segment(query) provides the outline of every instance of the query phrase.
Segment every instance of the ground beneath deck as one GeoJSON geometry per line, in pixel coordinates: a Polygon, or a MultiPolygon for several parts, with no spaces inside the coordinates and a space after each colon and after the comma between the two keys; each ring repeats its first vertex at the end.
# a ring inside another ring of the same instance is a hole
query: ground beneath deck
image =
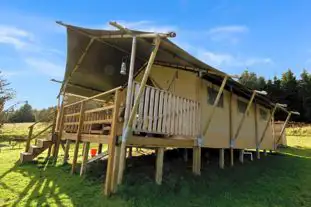
{"type": "MultiPolygon", "coordinates": [[[[136,158],[128,162],[124,185],[119,189],[119,193],[111,197],[110,199],[103,197],[101,193],[103,174],[97,172],[103,172],[105,167],[102,163],[90,169],[86,177],[70,176],[70,165],[63,166],[59,163],[55,167],[44,161],[44,154],[36,162],[20,166],[17,160],[22,149],[3,148],[0,154],[0,206],[123,206],[227,206],[311,206],[311,145],[307,146],[291,147],[282,150],[282,154],[273,155],[251,162],[245,159],[245,164],[241,165],[237,160],[234,168],[226,167],[223,171],[218,168],[217,154],[210,153],[208,159],[203,162],[202,176],[193,176],[191,172],[191,157],[187,164],[174,150],[165,155],[163,185],[157,186],[154,181],[155,156],[151,155],[136,158]]],[[[307,138],[310,143],[311,138],[307,138]]]]}

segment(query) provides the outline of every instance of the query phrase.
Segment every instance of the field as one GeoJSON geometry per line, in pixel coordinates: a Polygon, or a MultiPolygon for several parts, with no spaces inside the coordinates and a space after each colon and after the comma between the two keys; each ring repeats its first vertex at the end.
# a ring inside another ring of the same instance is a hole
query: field
{"type": "Polygon", "coordinates": [[[120,187],[119,193],[108,199],[102,196],[101,190],[102,186],[102,175],[104,171],[100,165],[86,176],[70,175],[70,165],[63,165],[59,162],[55,167],[44,159],[45,155],[40,156],[37,162],[23,165],[18,164],[19,153],[24,149],[16,147],[4,147],[0,153],[0,206],[123,206],[227,206],[311,206],[311,137],[305,136],[288,136],[288,147],[283,149],[277,154],[270,154],[260,160],[247,161],[242,165],[237,162],[232,169],[227,162],[224,170],[219,169],[217,163],[217,156],[208,163],[203,161],[202,176],[193,176],[191,172],[191,160],[187,163],[179,159],[169,159],[167,155],[164,165],[164,181],[161,186],[157,186],[154,181],[154,155],[146,158],[150,165],[142,165],[138,160],[128,165],[124,185],[120,187]]]}

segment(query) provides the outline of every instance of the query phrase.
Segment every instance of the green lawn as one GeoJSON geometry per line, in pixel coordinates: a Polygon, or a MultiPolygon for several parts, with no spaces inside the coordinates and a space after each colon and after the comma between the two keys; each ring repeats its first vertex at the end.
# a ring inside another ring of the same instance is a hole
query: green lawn
{"type": "Polygon", "coordinates": [[[163,184],[158,187],[154,182],[154,157],[150,156],[145,160],[149,165],[141,164],[139,160],[133,161],[127,169],[124,186],[121,186],[119,193],[108,199],[102,196],[101,190],[102,186],[102,175],[105,171],[101,166],[97,166],[95,173],[90,173],[86,176],[70,175],[70,165],[63,166],[59,162],[55,167],[44,161],[44,155],[38,158],[38,162],[22,165],[18,164],[19,153],[22,149],[5,148],[0,153],[0,206],[133,206],[251,206],[311,206],[311,137],[288,137],[288,143],[292,146],[281,150],[280,154],[274,154],[252,162],[247,160],[243,165],[237,162],[233,168],[227,166],[223,171],[217,167],[217,156],[208,163],[204,161],[202,176],[193,176],[191,172],[191,160],[187,164],[180,160],[165,160],[163,184]]]}

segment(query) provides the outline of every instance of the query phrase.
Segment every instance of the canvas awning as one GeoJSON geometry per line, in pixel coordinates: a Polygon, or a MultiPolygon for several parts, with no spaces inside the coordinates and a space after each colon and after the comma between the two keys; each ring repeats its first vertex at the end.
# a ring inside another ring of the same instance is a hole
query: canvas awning
{"type": "MultiPolygon", "coordinates": [[[[127,60],[127,67],[129,67],[130,54],[132,43],[132,38],[125,38],[126,33],[120,30],[107,30],[89,29],[57,22],[67,28],[67,60],[64,81],[70,79],[68,84],[65,88],[65,92],[87,96],[91,96],[104,91],[123,85],[127,83],[128,75],[120,75],[120,68],[123,60],[127,60]],[[73,71],[79,60],[85,51],[92,38],[94,39],[77,71],[73,71]],[[118,35],[123,37],[114,37],[118,35]]],[[[218,70],[194,57],[179,47],[167,38],[162,39],[154,64],[178,68],[195,72],[202,71],[209,72],[203,77],[217,84],[221,84],[221,80],[226,73],[218,70]]],[[[152,39],[139,37],[137,40],[137,44],[135,66],[135,72],[142,68],[149,58],[153,45],[152,39]]],[[[227,90],[232,88],[234,92],[239,94],[247,98],[251,96],[252,91],[246,87],[230,78],[226,85],[227,90]]],[[[267,98],[261,95],[257,95],[255,99],[261,104],[271,108],[274,104],[267,98]]],[[[130,30],[134,34],[147,34],[149,32],[130,30]]]]}
{"type": "MultiPolygon", "coordinates": [[[[127,60],[128,64],[129,62],[132,42],[132,38],[110,38],[106,36],[115,35],[122,35],[126,34],[119,30],[100,30],[88,29],[60,23],[67,27],[67,59],[66,70],[64,80],[67,80],[72,72],[70,79],[71,86],[66,86],[66,92],[89,96],[90,91],[75,87],[72,87],[72,85],[77,85],[99,91],[105,91],[118,86],[122,85],[127,82],[128,77],[120,74],[120,69],[122,60],[127,60]],[[79,69],[72,73],[73,70],[92,37],[96,39],[95,40],[90,47],[79,67],[79,69]]],[[[188,53],[166,38],[162,38],[161,44],[155,60],[155,64],[169,66],[173,66],[196,71],[201,70],[213,71],[215,73],[226,74],[206,64],[192,56],[188,53]]],[[[147,62],[153,46],[153,41],[149,38],[137,38],[137,45],[135,67],[135,72],[147,62]]],[[[147,34],[147,32],[130,30],[136,34],[147,34]]]]}

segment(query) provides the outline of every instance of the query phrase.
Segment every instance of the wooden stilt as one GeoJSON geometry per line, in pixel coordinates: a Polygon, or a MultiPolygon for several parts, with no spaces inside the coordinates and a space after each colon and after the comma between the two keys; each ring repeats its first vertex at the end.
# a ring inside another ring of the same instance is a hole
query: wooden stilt
{"type": "Polygon", "coordinates": [[[232,148],[230,148],[230,166],[233,167],[234,165],[234,149],[232,148]]]}
{"type": "Polygon", "coordinates": [[[239,152],[239,159],[240,163],[242,163],[243,165],[244,161],[244,149],[241,149],[239,152]]]}
{"type": "Polygon", "coordinates": [[[113,178],[113,173],[115,162],[114,160],[116,155],[115,154],[116,145],[117,137],[116,135],[117,131],[117,124],[119,111],[120,103],[120,99],[119,94],[120,96],[120,92],[118,89],[115,94],[114,107],[112,121],[111,130],[109,139],[108,144],[108,154],[109,154],[107,166],[105,183],[104,188],[104,194],[108,196],[111,194],[113,185],[113,181],[114,177],[113,178]]]}
{"type": "Polygon", "coordinates": [[[220,149],[219,150],[219,165],[220,169],[224,169],[224,149],[222,148],[220,149]]]}
{"type": "Polygon", "coordinates": [[[111,189],[112,193],[115,193],[117,190],[117,179],[119,166],[120,156],[120,146],[115,146],[115,154],[114,165],[112,177],[111,189]]]}
{"type": "Polygon", "coordinates": [[[162,181],[163,170],[163,166],[164,152],[164,148],[162,147],[157,149],[156,167],[156,171],[155,180],[158,185],[161,185],[162,181]]]}
{"type": "Polygon", "coordinates": [[[184,161],[184,162],[188,162],[188,150],[186,147],[184,150],[184,155],[183,153],[184,157],[183,155],[184,161]]]}
{"type": "Polygon", "coordinates": [[[48,158],[49,158],[51,154],[52,146],[52,145],[48,148],[47,157],[48,158]]]}
{"type": "Polygon", "coordinates": [[[256,155],[257,159],[260,159],[260,151],[257,147],[256,151],[256,155]]]}
{"type": "Polygon", "coordinates": [[[85,142],[84,144],[83,142],[83,156],[80,172],[80,176],[82,176],[86,171],[86,165],[88,158],[90,144],[89,142],[85,142]]]}
{"type": "Polygon", "coordinates": [[[201,165],[201,148],[197,146],[196,145],[193,149],[193,173],[196,175],[200,175],[201,165]]]}
{"type": "Polygon", "coordinates": [[[265,148],[264,150],[263,153],[264,151],[264,156],[267,156],[267,150],[265,148]]]}
{"type": "Polygon", "coordinates": [[[81,136],[82,129],[84,118],[85,102],[82,102],[81,105],[80,112],[79,123],[77,133],[77,138],[75,144],[74,154],[72,164],[71,174],[73,174],[75,171],[78,155],[79,147],[81,136]]]}
{"type": "Polygon", "coordinates": [[[98,146],[98,151],[97,149],[98,154],[101,154],[102,152],[102,146],[103,146],[101,142],[98,146]]]}
{"type": "Polygon", "coordinates": [[[66,164],[68,162],[69,154],[70,144],[70,140],[67,139],[66,142],[65,146],[65,150],[64,155],[63,164],[66,164]]]}
{"type": "MultiPolygon", "coordinates": [[[[128,122],[123,124],[125,125],[124,129],[124,134],[122,134],[122,141],[121,146],[120,159],[118,177],[118,184],[121,184],[123,179],[123,175],[125,166],[126,150],[126,140],[131,134],[132,125],[136,114],[141,97],[145,89],[145,86],[152,67],[155,58],[161,41],[161,39],[157,38],[155,38],[155,45],[151,54],[143,77],[141,83],[137,96],[135,98],[134,104],[130,113],[128,122]]],[[[131,108],[127,109],[130,110],[130,109],[131,108]]],[[[129,107],[131,106],[126,106],[129,107]]]]}
{"type": "Polygon", "coordinates": [[[128,150],[128,157],[131,158],[132,158],[132,147],[129,147],[128,150]]]}

